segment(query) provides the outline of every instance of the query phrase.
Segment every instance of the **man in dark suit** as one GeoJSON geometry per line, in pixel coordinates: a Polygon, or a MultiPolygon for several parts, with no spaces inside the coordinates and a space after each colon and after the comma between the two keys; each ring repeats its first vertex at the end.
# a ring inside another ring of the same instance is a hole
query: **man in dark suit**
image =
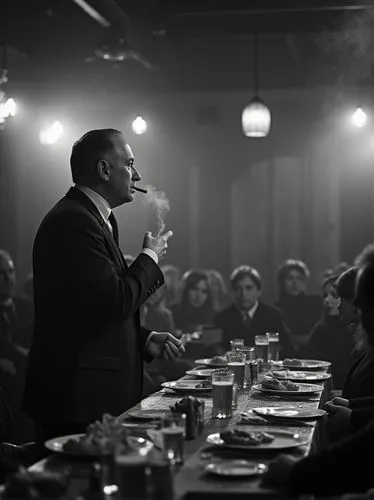
{"type": "Polygon", "coordinates": [[[112,209],[133,200],[135,183],[141,178],[134,165],[134,156],[122,133],[111,129],[90,131],[74,144],[70,161],[74,185],[45,217],[37,232],[33,252],[35,317],[34,340],[31,348],[24,402],[25,409],[37,421],[40,440],[60,435],[84,431],[87,425],[107,412],[118,416],[141,399],[143,359],[149,360],[159,356],[170,359],[180,355],[184,350],[181,342],[168,332],[154,333],[140,325],[139,306],[165,282],[158,263],[165,253],[171,232],[153,238],[150,232],[145,233],[142,251],[128,268],[118,244],[118,230],[112,209]]]}
{"type": "Polygon", "coordinates": [[[274,307],[260,301],[262,286],[262,280],[260,275],[257,270],[249,266],[244,265],[235,269],[232,273],[230,279],[234,303],[222,311],[216,314],[215,319],[215,324],[223,331],[223,346],[225,350],[230,349],[230,340],[237,338],[243,338],[246,345],[253,345],[256,335],[264,335],[269,332],[278,332],[280,337],[280,342],[283,347],[290,348],[290,343],[287,330],[282,319],[281,312],[274,307]]]}

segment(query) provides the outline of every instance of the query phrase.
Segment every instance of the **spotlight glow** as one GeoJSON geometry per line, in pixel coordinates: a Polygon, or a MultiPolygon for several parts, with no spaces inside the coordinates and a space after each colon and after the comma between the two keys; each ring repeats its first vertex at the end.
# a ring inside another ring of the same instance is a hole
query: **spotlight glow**
{"type": "Polygon", "coordinates": [[[8,98],[5,102],[1,102],[0,105],[0,122],[4,122],[6,118],[15,116],[17,111],[16,101],[12,98],[8,98]]]}
{"type": "Polygon", "coordinates": [[[41,131],[40,130],[39,139],[42,145],[52,145],[58,142],[58,141],[61,137],[63,133],[63,127],[60,121],[55,121],[52,125],[45,129],[41,131]]]}
{"type": "Polygon", "coordinates": [[[144,134],[147,130],[147,124],[146,122],[141,115],[138,115],[135,119],[132,124],[132,128],[135,134],[139,135],[144,134]]]}
{"type": "Polygon", "coordinates": [[[360,106],[355,111],[352,116],[352,122],[355,126],[359,128],[363,128],[365,125],[367,121],[367,115],[360,106]]]}

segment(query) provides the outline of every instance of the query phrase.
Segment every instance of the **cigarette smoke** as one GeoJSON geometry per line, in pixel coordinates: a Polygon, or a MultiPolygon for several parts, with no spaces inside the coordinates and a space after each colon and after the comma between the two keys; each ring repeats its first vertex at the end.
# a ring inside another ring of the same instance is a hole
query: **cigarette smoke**
{"type": "Polygon", "coordinates": [[[156,229],[152,232],[157,236],[163,234],[165,230],[165,220],[166,216],[170,209],[170,204],[169,200],[164,192],[158,190],[153,186],[149,185],[146,187],[148,192],[145,196],[144,201],[150,210],[151,214],[156,217],[156,229]]]}

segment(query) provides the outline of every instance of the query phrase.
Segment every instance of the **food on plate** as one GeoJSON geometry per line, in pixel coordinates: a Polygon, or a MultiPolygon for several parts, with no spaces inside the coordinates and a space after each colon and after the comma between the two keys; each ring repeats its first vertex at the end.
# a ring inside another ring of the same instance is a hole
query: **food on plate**
{"type": "Polygon", "coordinates": [[[269,372],[271,376],[272,376],[279,379],[287,379],[292,377],[293,378],[302,379],[306,378],[306,374],[302,372],[295,372],[288,370],[281,370],[279,371],[275,371],[269,372]]]}
{"type": "Polygon", "coordinates": [[[265,432],[251,432],[243,430],[232,428],[233,429],[228,429],[220,433],[221,438],[225,444],[244,445],[249,445],[254,446],[271,443],[275,439],[273,435],[265,432]]]}
{"type": "Polygon", "coordinates": [[[280,390],[284,390],[284,386],[282,382],[275,378],[268,378],[264,380],[261,385],[263,389],[280,390]]]}
{"type": "Polygon", "coordinates": [[[227,364],[227,361],[225,357],[223,356],[215,356],[211,358],[211,364],[227,364]]]}
{"type": "Polygon", "coordinates": [[[96,454],[109,454],[113,453],[119,444],[126,447],[129,447],[127,440],[127,430],[118,422],[117,418],[108,414],[104,414],[101,422],[99,421],[89,425],[85,435],[77,439],[69,439],[63,446],[63,450],[66,452],[76,454],[85,454],[89,455],[96,454]]]}
{"type": "Polygon", "coordinates": [[[299,390],[299,386],[296,384],[288,380],[285,380],[281,382],[287,391],[297,391],[299,390]]]}
{"type": "Polygon", "coordinates": [[[199,389],[201,388],[204,389],[212,389],[212,384],[211,380],[207,379],[209,380],[204,380],[198,383],[197,383],[195,387],[199,389]]]}
{"type": "Polygon", "coordinates": [[[294,358],[285,358],[283,362],[284,365],[295,366],[302,366],[303,364],[301,360],[294,358]]]}
{"type": "Polygon", "coordinates": [[[294,384],[294,383],[287,380],[283,380],[281,381],[275,378],[268,378],[263,381],[261,385],[262,389],[268,389],[278,391],[298,391],[299,389],[298,385],[294,384]]]}

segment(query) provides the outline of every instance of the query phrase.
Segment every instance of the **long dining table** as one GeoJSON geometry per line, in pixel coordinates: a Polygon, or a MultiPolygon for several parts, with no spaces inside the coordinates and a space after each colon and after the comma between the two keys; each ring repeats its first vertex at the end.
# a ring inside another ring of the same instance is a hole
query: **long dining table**
{"type": "MultiPolygon", "coordinates": [[[[274,498],[289,498],[289,493],[271,487],[262,481],[261,475],[238,478],[215,476],[204,471],[206,466],[212,460],[222,460],[220,454],[224,449],[209,445],[206,440],[210,434],[220,432],[226,428],[238,424],[241,414],[258,407],[283,407],[296,406],[301,409],[316,410],[327,396],[329,381],[318,383],[324,386],[324,391],[313,393],[310,397],[296,396],[286,399],[275,396],[270,396],[252,389],[243,389],[239,391],[237,408],[233,410],[232,418],[223,420],[212,418],[212,397],[208,395],[198,395],[199,400],[205,400],[203,432],[196,438],[184,443],[184,464],[175,468],[174,473],[175,500],[195,500],[211,498],[228,499],[252,496],[274,498]]],[[[246,425],[246,430],[270,432],[280,430],[299,435],[305,441],[304,445],[287,450],[285,453],[301,458],[318,449],[323,436],[323,425],[319,425],[320,420],[307,420],[273,424],[270,419],[266,425],[246,425]]],[[[63,454],[54,453],[30,467],[33,471],[55,471],[68,473],[70,478],[70,486],[73,496],[87,489],[92,461],[74,460],[63,454]]],[[[163,389],[145,398],[137,405],[122,414],[119,419],[124,422],[134,422],[134,431],[136,432],[136,422],[132,421],[128,414],[141,410],[159,410],[168,409],[186,395],[163,389]]],[[[229,458],[244,458],[251,461],[267,464],[282,452],[278,451],[273,452],[257,450],[253,451],[231,451],[229,458]]],[[[189,380],[195,378],[188,375],[189,380]]]]}

